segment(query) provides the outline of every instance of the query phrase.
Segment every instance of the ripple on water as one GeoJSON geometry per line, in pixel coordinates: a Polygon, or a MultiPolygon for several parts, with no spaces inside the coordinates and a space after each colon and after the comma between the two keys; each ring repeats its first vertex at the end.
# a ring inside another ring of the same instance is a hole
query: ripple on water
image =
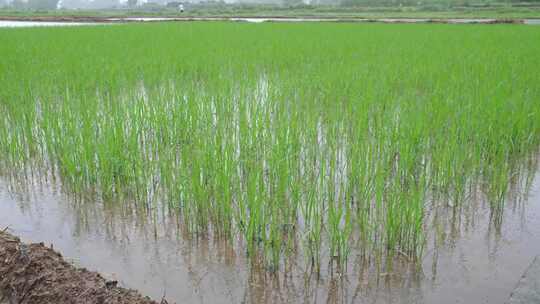
{"type": "Polygon", "coordinates": [[[15,189],[4,180],[0,180],[0,226],[9,226],[12,232],[27,241],[51,243],[69,260],[80,266],[101,272],[107,276],[116,279],[124,286],[136,289],[158,300],[165,295],[172,302],[238,303],[242,302],[255,303],[314,302],[321,299],[329,303],[357,302],[382,303],[499,303],[505,302],[529,263],[540,251],[540,171],[532,186],[527,203],[509,203],[506,208],[502,225],[499,230],[490,225],[489,208],[480,204],[474,215],[445,235],[446,246],[433,246],[431,237],[419,270],[405,265],[380,274],[362,270],[353,253],[346,277],[330,275],[328,267],[324,269],[320,280],[303,272],[303,261],[297,261],[299,266],[294,270],[285,271],[273,276],[255,267],[250,267],[244,253],[232,244],[207,238],[191,239],[187,237],[177,217],[160,217],[156,226],[149,219],[132,210],[115,209],[99,201],[75,203],[57,187],[35,184],[23,189],[15,189]]]}

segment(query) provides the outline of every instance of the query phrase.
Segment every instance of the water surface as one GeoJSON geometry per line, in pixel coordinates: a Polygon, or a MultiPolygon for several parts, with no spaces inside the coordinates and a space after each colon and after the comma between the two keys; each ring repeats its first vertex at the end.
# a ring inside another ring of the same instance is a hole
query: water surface
{"type": "Polygon", "coordinates": [[[101,24],[103,23],[87,22],[63,22],[29,21],[16,21],[0,20],[0,28],[5,27],[11,28],[14,27],[46,27],[69,26],[93,25],[101,24]]]}
{"type": "Polygon", "coordinates": [[[339,274],[324,265],[320,279],[307,271],[304,262],[299,260],[281,270],[276,276],[259,267],[251,266],[242,250],[229,243],[207,238],[195,239],[187,235],[176,217],[157,215],[151,218],[136,210],[115,207],[102,202],[79,202],[49,183],[18,183],[4,179],[0,180],[0,227],[9,226],[10,231],[26,241],[50,243],[75,265],[101,272],[107,277],[119,280],[123,286],[140,290],[144,294],[160,300],[164,295],[170,302],[183,303],[499,303],[504,303],[532,259],[540,253],[540,173],[537,173],[526,201],[522,199],[507,203],[503,223],[497,230],[489,220],[489,205],[480,202],[467,219],[446,235],[444,245],[433,245],[435,238],[429,238],[425,256],[418,267],[406,263],[389,271],[378,273],[369,267],[362,267],[359,259],[352,253],[346,274],[339,274]]]}
{"type": "MultiPolygon", "coordinates": [[[[434,20],[444,21],[453,24],[481,24],[492,23],[496,19],[438,19],[404,18],[381,18],[377,19],[357,18],[288,18],[254,17],[250,18],[238,17],[180,17],[176,18],[162,17],[129,17],[125,18],[109,18],[105,20],[108,22],[60,22],[38,21],[22,21],[0,20],[0,28],[5,27],[45,27],[93,25],[102,24],[108,24],[118,22],[152,22],[175,21],[238,21],[254,23],[273,22],[338,22],[342,21],[351,22],[371,22],[373,21],[387,23],[423,23],[430,22],[434,20]]],[[[529,25],[540,25],[540,19],[524,19],[523,23],[529,25]]]]}

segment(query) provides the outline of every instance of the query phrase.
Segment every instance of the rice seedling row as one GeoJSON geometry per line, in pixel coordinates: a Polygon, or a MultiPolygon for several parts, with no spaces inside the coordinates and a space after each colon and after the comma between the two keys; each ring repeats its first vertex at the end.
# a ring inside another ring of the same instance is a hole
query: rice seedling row
{"type": "Polygon", "coordinates": [[[210,234],[228,240],[242,239],[248,256],[263,256],[269,270],[277,270],[285,258],[299,251],[316,271],[324,258],[343,267],[352,252],[371,258],[404,256],[412,260],[421,258],[430,221],[434,208],[450,208],[459,215],[470,194],[479,191],[488,198],[494,218],[501,220],[504,201],[513,178],[528,174],[539,150],[540,130],[540,32],[534,27],[501,25],[483,26],[352,24],[247,24],[194,22],[49,29],[9,29],[0,31],[0,168],[4,174],[58,176],[66,190],[78,196],[92,191],[103,201],[112,201],[153,213],[175,214],[183,219],[193,236],[210,234]]]}

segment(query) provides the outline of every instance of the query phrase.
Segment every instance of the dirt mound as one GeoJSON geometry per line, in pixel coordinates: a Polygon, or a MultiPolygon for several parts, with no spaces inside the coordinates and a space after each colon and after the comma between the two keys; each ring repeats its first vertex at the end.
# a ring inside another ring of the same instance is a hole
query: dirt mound
{"type": "Polygon", "coordinates": [[[0,303],[13,303],[24,304],[37,303],[41,304],[54,303],[112,303],[158,304],[156,302],[142,296],[136,291],[118,287],[116,281],[108,281],[99,274],[85,269],[79,269],[64,261],[60,254],[42,244],[24,244],[18,238],[5,232],[0,231],[0,303]]]}

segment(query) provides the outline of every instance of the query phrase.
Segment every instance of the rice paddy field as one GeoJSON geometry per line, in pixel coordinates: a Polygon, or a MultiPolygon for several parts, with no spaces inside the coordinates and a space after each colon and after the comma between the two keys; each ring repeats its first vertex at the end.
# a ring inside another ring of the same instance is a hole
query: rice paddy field
{"type": "MultiPolygon", "coordinates": [[[[451,251],[465,234],[479,241],[456,246],[465,250],[489,242],[489,255],[476,257],[477,262],[497,255],[492,250],[509,229],[521,236],[529,208],[535,210],[540,200],[527,200],[535,184],[540,136],[540,28],[522,25],[496,25],[293,23],[177,22],[167,23],[47,28],[0,29],[0,174],[4,193],[18,193],[18,212],[4,199],[4,220],[9,222],[10,214],[29,214],[36,207],[57,223],[75,221],[69,234],[95,240],[96,230],[113,246],[130,246],[130,238],[149,251],[168,251],[165,265],[176,265],[183,254],[169,247],[188,242],[195,253],[202,250],[213,257],[215,267],[229,266],[225,272],[234,287],[223,287],[223,295],[236,288],[235,272],[259,288],[255,297],[234,291],[230,302],[310,302],[322,294],[328,303],[356,302],[385,303],[434,302],[429,297],[412,299],[389,291],[363,293],[383,283],[410,289],[412,282],[437,275],[436,253],[451,251]],[[298,292],[272,293],[289,280],[311,288],[309,296],[298,292]],[[342,287],[352,280],[359,280],[358,287],[342,287]],[[49,213],[48,208],[61,211],[64,217],[49,213]]],[[[167,294],[160,288],[169,284],[165,275],[163,285],[147,291],[157,298],[167,294]]],[[[127,284],[136,289],[149,283],[138,277],[127,284]]],[[[168,291],[179,304],[186,299],[185,294],[168,291]]],[[[117,257],[104,257],[93,263],[107,265],[117,257]]],[[[463,278],[462,274],[444,280],[451,285],[463,278]]],[[[148,275],[137,271],[139,262],[130,273],[134,277],[148,275]]],[[[454,303],[454,291],[447,291],[445,300],[454,303]]],[[[212,293],[202,287],[197,294],[212,293]]],[[[204,281],[204,272],[193,280],[204,281]]]]}

